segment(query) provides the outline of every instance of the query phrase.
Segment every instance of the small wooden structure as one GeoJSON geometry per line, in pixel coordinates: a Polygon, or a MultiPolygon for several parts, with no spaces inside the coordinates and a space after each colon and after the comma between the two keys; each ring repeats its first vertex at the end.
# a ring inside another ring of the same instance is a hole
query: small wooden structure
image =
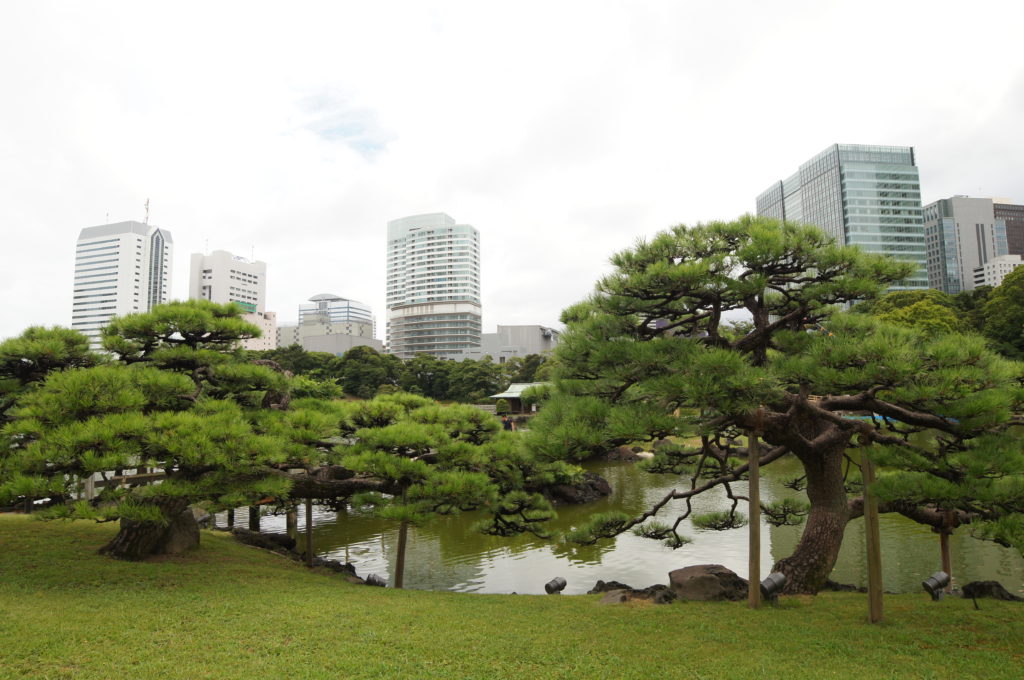
{"type": "Polygon", "coordinates": [[[521,414],[529,412],[531,409],[524,407],[522,400],[522,393],[528,388],[545,384],[545,383],[536,382],[532,383],[512,383],[504,392],[489,396],[488,399],[504,399],[509,402],[510,414],[521,414]]]}

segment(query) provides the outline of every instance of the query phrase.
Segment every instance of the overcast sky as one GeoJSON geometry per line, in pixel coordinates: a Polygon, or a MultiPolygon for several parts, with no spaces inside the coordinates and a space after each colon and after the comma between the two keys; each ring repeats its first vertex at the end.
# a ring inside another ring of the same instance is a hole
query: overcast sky
{"type": "Polygon", "coordinates": [[[439,210],[481,232],[484,331],[499,323],[557,325],[561,309],[588,294],[611,254],[674,224],[732,218],[753,209],[756,195],[833,142],[916,146],[924,202],[957,194],[1006,197],[1024,203],[1024,2],[727,1],[531,2],[33,2],[0,5],[0,339],[34,324],[70,325],[75,240],[82,227],[142,218],[148,197],[151,223],[171,230],[175,245],[173,297],[186,297],[189,253],[222,249],[268,262],[268,309],[294,323],[298,305],[314,294],[332,293],[370,303],[384,331],[386,221],[439,210]]]}

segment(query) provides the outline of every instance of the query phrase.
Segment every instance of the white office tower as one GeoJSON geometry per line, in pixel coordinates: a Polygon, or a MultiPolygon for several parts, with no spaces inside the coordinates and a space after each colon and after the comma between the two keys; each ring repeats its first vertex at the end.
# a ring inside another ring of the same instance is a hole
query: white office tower
{"type": "Polygon", "coordinates": [[[154,306],[168,301],[171,282],[173,243],[170,232],[135,220],[84,228],[78,237],[76,252],[72,320],[72,328],[85,334],[94,348],[100,346],[100,332],[113,317],[148,311],[154,306]]]}
{"type": "Polygon", "coordinates": [[[262,336],[241,342],[243,348],[255,350],[274,349],[276,345],[277,328],[275,312],[265,312],[266,286],[266,262],[252,261],[223,250],[218,250],[206,255],[194,252],[191,256],[189,282],[189,298],[209,300],[221,304],[233,302],[245,311],[243,318],[261,328],[262,336]]]}
{"type": "Polygon", "coordinates": [[[442,358],[462,358],[467,351],[479,350],[481,340],[480,261],[479,233],[473,226],[458,224],[445,213],[433,213],[402,218],[388,222],[387,263],[387,350],[403,359],[412,358],[418,353],[427,353],[442,358]]]}

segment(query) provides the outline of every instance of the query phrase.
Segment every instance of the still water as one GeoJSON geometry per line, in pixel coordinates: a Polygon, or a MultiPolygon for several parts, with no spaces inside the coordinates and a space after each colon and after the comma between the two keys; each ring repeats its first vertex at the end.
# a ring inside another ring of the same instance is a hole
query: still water
{"type": "MultiPolygon", "coordinates": [[[[544,583],[559,575],[567,580],[566,594],[585,593],[598,579],[619,581],[637,588],[668,582],[668,572],[686,565],[720,563],[743,577],[747,577],[747,528],[725,531],[696,531],[685,521],[680,532],[694,541],[674,551],[657,542],[627,534],[594,546],[580,546],[526,537],[504,538],[484,536],[469,529],[482,516],[470,513],[435,520],[422,527],[410,527],[405,570],[406,588],[468,592],[542,594],[544,583]]],[[[314,550],[319,556],[353,563],[359,575],[376,574],[393,581],[398,535],[398,524],[351,512],[334,512],[314,508],[314,550]]],[[[922,579],[941,568],[938,535],[900,516],[882,515],[881,526],[884,589],[891,592],[919,592],[922,579]]],[[[617,509],[636,514],[674,488],[683,488],[685,481],[673,475],[651,475],[628,463],[596,463],[586,467],[608,479],[614,491],[608,499],[582,506],[560,506],[553,528],[566,530],[593,512],[617,509]]],[[[978,580],[999,580],[1009,591],[1024,595],[1024,560],[1018,552],[971,538],[963,528],[950,538],[954,584],[978,580]]],[[[837,582],[866,586],[864,522],[857,519],[848,525],[842,550],[831,578],[837,582]]],[[[791,554],[803,527],[773,527],[761,524],[762,576],[767,575],[774,561],[791,554]]],[[[800,473],[796,460],[779,460],[762,471],[761,498],[765,502],[796,494],[782,483],[800,473]]],[[[730,505],[723,493],[694,498],[694,514],[724,509],[730,505]]],[[[285,517],[264,515],[260,525],[264,532],[285,532],[285,517]]],[[[673,500],[658,517],[670,523],[685,503],[673,500]]],[[[734,484],[735,493],[746,494],[746,483],[734,484]]],[[[299,532],[304,532],[304,512],[299,512],[299,532]]],[[[244,512],[235,513],[241,522],[244,512]]]]}

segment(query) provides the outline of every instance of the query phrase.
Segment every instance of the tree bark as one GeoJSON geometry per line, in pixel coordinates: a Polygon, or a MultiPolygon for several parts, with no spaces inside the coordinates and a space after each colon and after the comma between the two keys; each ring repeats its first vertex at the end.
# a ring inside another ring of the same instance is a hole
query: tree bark
{"type": "Polygon", "coordinates": [[[174,519],[188,507],[187,499],[173,497],[153,500],[151,504],[159,508],[167,523],[122,519],[120,523],[120,531],[111,541],[100,549],[100,553],[114,558],[135,561],[141,560],[164,552],[165,543],[169,536],[169,528],[174,519]]]}
{"type": "Polygon", "coordinates": [[[816,594],[826,581],[836,562],[850,515],[843,478],[842,464],[845,442],[842,446],[807,455],[798,455],[802,462],[807,476],[807,492],[810,508],[803,533],[792,555],[777,562],[773,568],[773,572],[781,572],[788,577],[782,593],[791,594],[816,594]]]}

